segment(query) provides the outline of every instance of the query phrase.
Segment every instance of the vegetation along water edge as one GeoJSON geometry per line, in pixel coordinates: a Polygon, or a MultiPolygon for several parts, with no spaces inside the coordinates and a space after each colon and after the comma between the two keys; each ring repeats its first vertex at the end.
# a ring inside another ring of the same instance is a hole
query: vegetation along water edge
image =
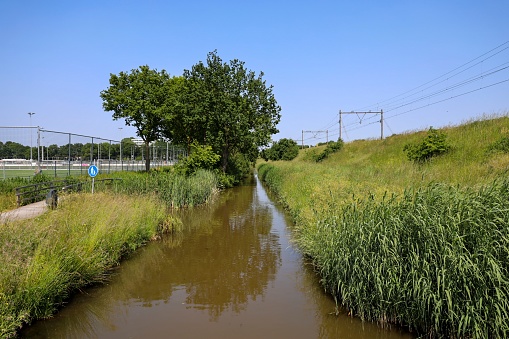
{"type": "MultiPolygon", "coordinates": [[[[200,170],[186,177],[173,172],[116,173],[109,176],[117,178],[107,191],[100,190],[91,195],[89,186],[84,185],[84,192],[67,194],[60,199],[58,208],[33,219],[13,221],[0,225],[0,337],[15,337],[19,328],[35,319],[50,317],[59,307],[63,305],[71,294],[89,285],[103,282],[122,259],[147,242],[159,238],[162,233],[172,233],[180,237],[181,221],[171,213],[172,209],[206,203],[218,191],[218,183],[215,173],[200,170]]],[[[4,194],[14,201],[12,188],[27,181],[12,180],[3,184],[4,194]]]]}
{"type": "Polygon", "coordinates": [[[388,326],[396,324],[406,327],[420,336],[462,338],[503,338],[509,336],[509,178],[509,118],[507,114],[487,116],[455,126],[410,132],[380,140],[359,140],[348,143],[322,161],[316,162],[317,156],[326,146],[304,150],[292,161],[258,162],[258,175],[277,195],[296,221],[296,241],[305,255],[311,258],[325,290],[353,315],[388,326]]]}

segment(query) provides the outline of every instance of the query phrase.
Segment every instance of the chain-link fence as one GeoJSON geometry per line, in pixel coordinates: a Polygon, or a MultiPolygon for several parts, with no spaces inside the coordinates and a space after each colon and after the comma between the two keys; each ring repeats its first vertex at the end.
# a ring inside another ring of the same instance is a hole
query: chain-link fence
{"type": "Polygon", "coordinates": [[[101,173],[109,173],[117,171],[136,171],[145,169],[145,160],[149,156],[151,168],[172,165],[187,154],[185,148],[161,141],[152,143],[147,153],[144,145],[138,139],[126,138],[121,141],[70,133],[46,130],[39,127],[0,127],[0,178],[19,177],[28,177],[40,172],[56,177],[87,174],[88,167],[92,164],[97,165],[101,173]]]}

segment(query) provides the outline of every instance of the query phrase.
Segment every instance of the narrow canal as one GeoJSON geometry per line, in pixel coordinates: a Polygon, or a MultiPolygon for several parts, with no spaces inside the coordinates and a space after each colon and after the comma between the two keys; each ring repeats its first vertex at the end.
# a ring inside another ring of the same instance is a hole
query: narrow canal
{"type": "Polygon", "coordinates": [[[391,338],[412,338],[408,333],[380,328],[377,324],[368,323],[349,317],[340,310],[338,316],[333,299],[323,293],[316,275],[291,243],[290,222],[283,211],[272,202],[256,177],[249,184],[223,192],[215,201],[207,206],[183,211],[181,215],[185,228],[183,234],[152,242],[123,263],[115,272],[108,284],[89,289],[78,294],[52,319],[36,322],[21,333],[22,338],[391,338]]]}

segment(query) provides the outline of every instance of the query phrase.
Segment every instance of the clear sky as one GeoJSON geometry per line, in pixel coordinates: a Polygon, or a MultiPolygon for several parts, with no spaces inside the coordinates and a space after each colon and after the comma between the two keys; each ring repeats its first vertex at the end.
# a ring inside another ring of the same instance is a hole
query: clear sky
{"type": "MultiPolygon", "coordinates": [[[[199,61],[205,61],[208,52],[216,50],[223,61],[240,58],[248,69],[264,72],[267,83],[273,85],[276,99],[282,108],[278,134],[274,138],[302,139],[302,131],[328,131],[329,141],[339,137],[338,112],[384,110],[384,136],[412,130],[453,125],[487,114],[499,114],[509,111],[509,29],[509,0],[353,1],[264,1],[124,1],[16,1],[0,0],[0,126],[29,126],[29,112],[35,112],[31,123],[51,130],[116,139],[135,135],[134,128],[126,127],[123,121],[113,121],[111,112],[104,112],[99,93],[108,87],[109,75],[147,65],[158,70],[164,69],[172,75],[180,75],[199,61]]],[[[380,115],[373,114],[344,114],[342,136],[345,141],[380,137],[380,115]]],[[[306,144],[325,141],[326,133],[305,133],[306,144]]]]}

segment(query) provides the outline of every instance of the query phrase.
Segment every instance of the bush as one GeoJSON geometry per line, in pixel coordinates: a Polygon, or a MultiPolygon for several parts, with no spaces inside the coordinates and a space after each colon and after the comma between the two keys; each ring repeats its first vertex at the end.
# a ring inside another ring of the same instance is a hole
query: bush
{"type": "Polygon", "coordinates": [[[288,161],[292,160],[297,156],[299,151],[299,147],[295,141],[290,139],[282,138],[278,142],[274,142],[271,148],[262,151],[262,157],[265,161],[272,160],[276,161],[279,160],[283,160],[288,161]]]}
{"type": "Polygon", "coordinates": [[[316,162],[320,162],[327,158],[332,154],[342,149],[344,145],[344,142],[340,139],[339,138],[337,142],[331,142],[327,143],[327,147],[321,152],[318,152],[315,150],[308,151],[305,157],[306,160],[311,160],[316,162]]]}
{"type": "Polygon", "coordinates": [[[199,169],[212,170],[219,161],[220,160],[220,156],[214,153],[211,146],[203,145],[205,146],[200,145],[196,143],[193,143],[192,148],[192,152],[188,157],[181,160],[175,165],[175,171],[179,174],[186,175],[190,175],[194,173],[199,169]]]}
{"type": "Polygon", "coordinates": [[[446,139],[446,134],[437,130],[432,127],[430,127],[427,135],[423,141],[418,143],[409,143],[404,146],[403,150],[406,154],[408,159],[415,162],[422,163],[434,157],[448,152],[451,147],[447,144],[446,139]]]}
{"type": "Polygon", "coordinates": [[[499,140],[488,146],[488,153],[499,152],[505,153],[509,153],[509,137],[506,136],[499,139],[499,140]]]}
{"type": "MultiPolygon", "coordinates": [[[[252,165],[247,155],[239,153],[237,153],[231,156],[230,156],[228,160],[227,171],[223,177],[223,179],[228,178],[227,181],[230,182],[230,185],[226,185],[223,187],[231,187],[240,183],[244,178],[248,176],[252,169],[252,165]]],[[[223,181],[221,182],[223,185],[227,182],[223,181]]]]}

